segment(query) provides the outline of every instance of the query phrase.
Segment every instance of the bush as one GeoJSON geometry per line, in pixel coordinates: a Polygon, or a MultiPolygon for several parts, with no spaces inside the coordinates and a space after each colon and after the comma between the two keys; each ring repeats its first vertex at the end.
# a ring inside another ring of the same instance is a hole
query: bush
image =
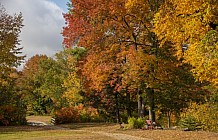
{"type": "Polygon", "coordinates": [[[140,129],[144,127],[145,123],[144,119],[140,118],[137,119],[133,117],[132,117],[128,119],[128,123],[127,128],[130,129],[140,129]]]}
{"type": "Polygon", "coordinates": [[[81,103],[80,105],[73,107],[63,108],[57,111],[56,112],[54,117],[55,119],[55,123],[58,124],[68,123],[85,122],[95,122],[101,120],[99,115],[97,111],[97,109],[90,107],[84,107],[81,103]]]}
{"type": "Polygon", "coordinates": [[[92,107],[85,107],[81,104],[75,107],[75,109],[79,112],[80,116],[80,122],[93,122],[100,121],[100,117],[98,112],[97,109],[96,109],[92,107]]]}
{"type": "Polygon", "coordinates": [[[67,107],[69,108],[63,108],[55,112],[54,119],[55,117],[55,123],[58,124],[70,123],[79,122],[80,119],[78,111],[73,108],[67,107]]]}
{"type": "Polygon", "coordinates": [[[185,128],[190,131],[197,130],[201,128],[200,126],[201,126],[194,117],[193,117],[189,115],[190,116],[185,117],[187,118],[181,119],[180,124],[181,127],[184,128],[185,128]]]}
{"type": "Polygon", "coordinates": [[[26,124],[26,110],[23,108],[19,108],[12,105],[3,105],[5,106],[0,106],[0,125],[21,125],[26,124]]]}
{"type": "Polygon", "coordinates": [[[217,131],[218,129],[218,122],[217,124],[218,116],[218,106],[215,104],[210,103],[200,104],[201,105],[195,103],[191,104],[189,108],[184,112],[186,113],[182,113],[181,116],[182,119],[181,122],[186,118],[188,119],[187,116],[189,116],[198,124],[198,128],[200,128],[204,130],[215,131],[217,131]]]}

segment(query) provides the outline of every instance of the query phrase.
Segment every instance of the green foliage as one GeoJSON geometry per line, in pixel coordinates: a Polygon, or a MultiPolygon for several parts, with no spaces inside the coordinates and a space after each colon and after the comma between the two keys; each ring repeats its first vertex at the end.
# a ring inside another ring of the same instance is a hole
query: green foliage
{"type": "Polygon", "coordinates": [[[145,124],[145,120],[142,118],[135,119],[137,118],[134,117],[132,117],[128,119],[128,123],[127,128],[130,129],[139,129],[143,128],[145,124]]]}
{"type": "Polygon", "coordinates": [[[67,50],[69,55],[68,56],[66,62],[67,60],[67,64],[66,66],[68,69],[68,73],[67,77],[63,80],[63,82],[62,86],[66,89],[64,93],[63,97],[65,97],[70,107],[71,106],[75,106],[75,104],[78,104],[82,102],[83,98],[81,95],[82,92],[83,94],[83,90],[82,86],[83,82],[83,77],[81,77],[80,70],[78,66],[80,61],[85,53],[86,52],[84,48],[78,47],[74,47],[73,49],[69,49],[67,50]]]}
{"type": "Polygon", "coordinates": [[[63,85],[63,81],[65,80],[68,75],[69,70],[68,65],[68,57],[71,53],[72,52],[68,50],[64,50],[64,51],[59,52],[56,54],[54,58],[50,58],[44,55],[36,55],[29,59],[27,63],[26,63],[22,72],[23,72],[23,86],[25,90],[26,88],[26,94],[28,105],[28,109],[29,113],[34,114],[50,114],[54,111],[67,106],[66,98],[62,96],[66,89],[63,85]]]}
{"type": "Polygon", "coordinates": [[[186,128],[191,131],[200,129],[201,128],[201,124],[200,126],[199,124],[195,118],[189,115],[190,116],[188,116],[183,119],[181,119],[180,124],[180,125],[182,128],[186,128]]]}
{"type": "Polygon", "coordinates": [[[78,60],[79,60],[85,55],[86,51],[86,49],[84,48],[75,46],[74,48],[70,50],[72,56],[78,60]]]}
{"type": "Polygon", "coordinates": [[[39,96],[36,100],[32,102],[32,110],[34,115],[43,115],[50,114],[52,110],[51,111],[52,102],[50,98],[45,96],[43,97],[39,96]]]}
{"type": "MultiPolygon", "coordinates": [[[[23,26],[22,23],[23,21],[22,14],[16,14],[13,16],[9,15],[3,6],[0,3],[0,22],[1,20],[0,29],[0,65],[1,63],[0,72],[1,70],[0,76],[4,74],[13,67],[17,67],[23,61],[24,57],[25,56],[18,55],[20,56],[16,55],[21,53],[20,50],[23,49],[17,46],[20,45],[19,35],[23,26]]],[[[0,80],[1,82],[1,78],[0,80]]]]}
{"type": "MultiPolygon", "coordinates": [[[[39,81],[40,85],[41,86],[36,89],[37,90],[41,96],[45,96],[48,98],[50,98],[53,103],[53,106],[49,106],[52,107],[49,109],[57,109],[62,107],[65,105],[65,101],[63,97],[62,96],[65,91],[65,88],[62,86],[63,84],[64,79],[67,77],[68,73],[67,66],[60,63],[59,62],[59,61],[63,62],[65,60],[59,60],[61,59],[65,59],[60,57],[56,59],[50,58],[43,60],[41,60],[39,66],[39,70],[36,76],[36,80],[39,81]]],[[[50,107],[48,106],[47,106],[48,108],[50,107]]]]}
{"type": "Polygon", "coordinates": [[[45,55],[35,55],[28,60],[24,66],[23,71],[22,69],[22,74],[19,80],[22,91],[21,91],[24,96],[25,94],[25,100],[28,107],[28,114],[44,114],[37,111],[42,102],[40,101],[39,101],[42,96],[40,94],[39,90],[38,90],[41,85],[40,80],[37,79],[37,75],[39,72],[39,65],[40,61],[48,59],[49,58],[45,55]],[[36,104],[37,106],[34,110],[34,107],[36,104]]]}

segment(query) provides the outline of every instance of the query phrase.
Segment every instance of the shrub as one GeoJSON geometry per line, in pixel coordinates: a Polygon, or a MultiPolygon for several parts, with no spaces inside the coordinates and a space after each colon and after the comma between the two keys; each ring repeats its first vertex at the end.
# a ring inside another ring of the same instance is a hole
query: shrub
{"type": "Polygon", "coordinates": [[[0,106],[0,125],[19,125],[26,124],[26,110],[23,108],[19,108],[12,105],[3,105],[5,106],[0,106]]]}
{"type": "Polygon", "coordinates": [[[69,108],[63,108],[55,112],[54,119],[55,117],[55,123],[58,124],[70,123],[79,122],[80,119],[78,111],[73,108],[67,107],[69,108]]]}
{"type": "Polygon", "coordinates": [[[140,129],[144,127],[145,125],[145,120],[142,118],[138,118],[136,122],[136,128],[140,128],[140,129]]]}
{"type": "Polygon", "coordinates": [[[95,122],[100,120],[100,117],[96,109],[92,107],[84,107],[81,103],[80,105],[73,107],[63,108],[57,111],[56,112],[54,116],[56,125],[57,124],[70,123],[83,122],[95,122]]]}
{"type": "Polygon", "coordinates": [[[183,128],[187,128],[187,130],[194,131],[192,130],[197,130],[201,128],[200,126],[201,126],[194,117],[193,117],[189,115],[190,116],[185,117],[187,118],[181,119],[180,124],[181,127],[183,128]]]}
{"type": "Polygon", "coordinates": [[[92,107],[85,107],[81,104],[75,107],[75,109],[79,112],[80,116],[80,121],[83,122],[95,122],[100,120],[100,117],[98,112],[97,109],[96,109],[92,107]]]}
{"type": "Polygon", "coordinates": [[[132,117],[128,119],[128,123],[127,128],[130,129],[140,129],[144,127],[145,123],[144,119],[143,118],[139,118],[137,119],[133,117],[132,117]]]}
{"type": "Polygon", "coordinates": [[[215,131],[217,131],[218,130],[218,126],[217,122],[218,118],[218,108],[216,104],[208,103],[202,104],[198,104],[194,103],[190,105],[190,107],[185,111],[186,112],[181,114],[182,121],[189,116],[198,124],[198,128],[200,128],[204,130],[215,131]]]}

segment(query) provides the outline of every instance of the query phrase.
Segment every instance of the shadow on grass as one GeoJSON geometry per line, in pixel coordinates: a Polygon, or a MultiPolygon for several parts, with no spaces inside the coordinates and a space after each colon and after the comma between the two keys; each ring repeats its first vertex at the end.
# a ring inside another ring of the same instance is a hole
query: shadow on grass
{"type": "Polygon", "coordinates": [[[75,130],[79,129],[94,128],[99,128],[97,127],[104,129],[105,127],[105,129],[109,127],[115,126],[117,124],[113,123],[70,123],[72,124],[67,124],[55,125],[57,126],[70,129],[75,130]]]}
{"type": "Polygon", "coordinates": [[[62,129],[69,130],[67,129],[71,130],[88,129],[96,128],[105,129],[109,129],[107,128],[111,126],[111,127],[116,125],[117,124],[105,123],[72,123],[70,124],[65,124],[55,125],[39,126],[31,126],[27,125],[21,126],[0,126],[0,134],[7,133],[7,134],[17,132],[25,132],[38,131],[55,130],[64,130],[62,129]]]}
{"type": "Polygon", "coordinates": [[[49,126],[30,126],[24,125],[26,126],[0,126],[0,133],[3,134],[1,133],[19,132],[23,131],[27,132],[34,131],[40,131],[51,130],[53,129],[49,126]]]}

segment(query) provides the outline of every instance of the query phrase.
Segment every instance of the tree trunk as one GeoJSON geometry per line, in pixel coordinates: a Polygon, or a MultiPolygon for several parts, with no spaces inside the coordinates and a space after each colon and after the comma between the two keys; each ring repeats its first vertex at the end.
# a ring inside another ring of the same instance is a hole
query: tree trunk
{"type": "Polygon", "coordinates": [[[126,94],[127,106],[127,113],[128,117],[132,117],[131,106],[130,98],[130,94],[127,90],[126,94]]]}
{"type": "Polygon", "coordinates": [[[142,104],[143,105],[142,101],[143,101],[142,97],[141,93],[142,94],[141,90],[138,90],[138,115],[139,117],[143,117],[143,113],[144,115],[143,110],[142,104]]]}
{"type": "Polygon", "coordinates": [[[171,117],[170,112],[169,110],[167,113],[168,126],[169,129],[171,126],[171,122],[170,115],[171,117]]]}
{"type": "Polygon", "coordinates": [[[171,126],[171,121],[170,117],[171,115],[170,111],[167,111],[167,127],[170,128],[171,126]]]}
{"type": "Polygon", "coordinates": [[[145,103],[143,99],[142,100],[142,112],[143,118],[145,115],[145,103]]]}
{"type": "Polygon", "coordinates": [[[117,123],[121,123],[120,115],[119,108],[118,94],[116,91],[115,95],[116,109],[116,117],[117,123]]]}
{"type": "Polygon", "coordinates": [[[149,107],[149,120],[152,120],[150,121],[155,122],[155,113],[154,106],[155,108],[154,103],[154,90],[150,88],[147,88],[148,103],[149,107]]]}

